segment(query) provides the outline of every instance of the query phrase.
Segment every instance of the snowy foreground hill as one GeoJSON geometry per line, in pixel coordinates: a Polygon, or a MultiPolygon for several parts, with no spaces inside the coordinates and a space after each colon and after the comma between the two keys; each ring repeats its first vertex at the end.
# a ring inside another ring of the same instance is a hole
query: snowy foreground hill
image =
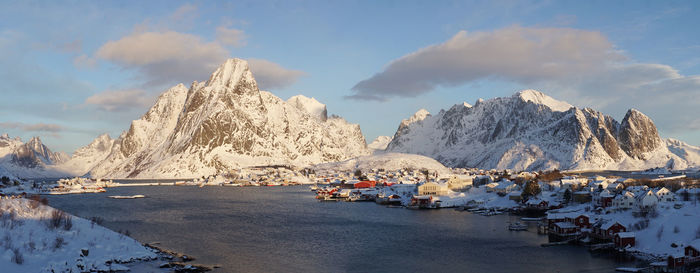
{"type": "Polygon", "coordinates": [[[242,167],[276,164],[286,164],[304,166],[325,162],[341,161],[346,159],[369,154],[359,125],[349,123],[337,116],[327,116],[326,106],[312,98],[296,96],[287,101],[259,89],[246,61],[238,59],[229,59],[216,70],[206,82],[195,82],[188,88],[181,84],[173,87],[161,94],[154,106],[140,119],[133,121],[129,130],[113,141],[101,138],[75,155],[67,165],[88,166],[90,176],[116,178],[151,178],[196,177],[224,172],[242,167]]]}
{"type": "Polygon", "coordinates": [[[314,170],[339,171],[353,171],[358,169],[365,170],[377,169],[382,168],[388,170],[410,169],[417,170],[426,169],[431,171],[435,171],[446,174],[451,172],[446,167],[439,162],[429,157],[413,154],[390,153],[378,152],[372,155],[358,157],[338,162],[324,163],[313,166],[314,170]]]}
{"type": "Polygon", "coordinates": [[[542,170],[551,169],[610,169],[625,170],[663,167],[683,169],[700,165],[700,149],[677,140],[662,140],[659,136],[656,127],[650,118],[636,110],[630,109],[621,122],[590,108],[578,108],[534,90],[525,90],[508,97],[480,100],[473,106],[466,103],[461,103],[433,115],[422,109],[408,119],[402,120],[393,138],[385,149],[389,152],[413,153],[431,157],[450,167],[474,167],[486,169],[542,170]]]}
{"type": "Polygon", "coordinates": [[[0,201],[0,210],[4,212],[0,220],[0,231],[4,236],[1,244],[4,252],[0,257],[0,272],[112,272],[128,270],[128,268],[116,263],[143,260],[150,260],[158,257],[154,251],[145,247],[133,239],[105,228],[87,220],[63,213],[36,201],[27,199],[2,197],[0,201]]]}

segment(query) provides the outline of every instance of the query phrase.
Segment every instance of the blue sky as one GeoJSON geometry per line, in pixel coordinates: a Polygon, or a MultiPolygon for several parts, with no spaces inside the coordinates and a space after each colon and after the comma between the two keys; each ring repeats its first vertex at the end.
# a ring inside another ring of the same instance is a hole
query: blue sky
{"type": "Polygon", "coordinates": [[[115,138],[145,112],[158,94],[174,84],[205,80],[216,65],[229,57],[248,59],[261,86],[284,99],[300,93],[326,103],[329,111],[360,125],[369,142],[378,135],[393,135],[400,121],[423,107],[433,113],[458,103],[511,95],[521,89],[536,89],[580,107],[591,107],[621,120],[628,108],[636,108],[653,118],[663,137],[672,137],[700,146],[700,25],[698,1],[234,1],[3,1],[0,19],[0,132],[25,139],[38,134],[50,148],[70,153],[105,131],[115,138]]]}

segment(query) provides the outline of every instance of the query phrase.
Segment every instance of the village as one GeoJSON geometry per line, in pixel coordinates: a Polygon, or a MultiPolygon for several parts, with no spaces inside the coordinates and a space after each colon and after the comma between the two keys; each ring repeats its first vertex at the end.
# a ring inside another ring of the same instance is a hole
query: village
{"type": "MultiPolygon", "coordinates": [[[[576,244],[585,246],[594,251],[604,251],[633,256],[649,262],[646,272],[685,272],[697,269],[700,264],[700,183],[696,174],[672,173],[664,169],[653,169],[642,172],[626,172],[631,178],[610,174],[574,173],[554,171],[544,172],[519,172],[457,168],[440,170],[407,168],[396,170],[373,169],[365,170],[295,168],[287,166],[264,166],[237,170],[224,174],[187,180],[109,180],[82,178],[63,179],[50,183],[3,179],[2,194],[65,194],[106,192],[110,187],[159,186],[222,186],[245,187],[309,185],[320,202],[375,202],[381,205],[411,209],[439,209],[450,208],[485,216],[506,214],[515,215],[522,221],[514,222],[505,228],[515,231],[533,230],[548,237],[550,243],[542,246],[556,246],[562,244],[576,244]]],[[[114,198],[143,198],[139,196],[108,196],[114,198]]],[[[636,268],[628,268],[629,272],[641,270],[636,268]]]]}
{"type": "MultiPolygon", "coordinates": [[[[660,168],[627,174],[638,178],[628,178],[612,175],[578,175],[556,171],[548,172],[523,172],[513,173],[506,171],[467,169],[451,169],[451,173],[438,173],[433,171],[408,169],[393,171],[380,170],[330,171],[315,173],[317,184],[310,187],[320,201],[373,201],[379,204],[416,209],[456,208],[485,216],[492,216],[507,213],[520,216],[522,221],[536,224],[537,233],[548,235],[550,243],[542,246],[554,246],[562,244],[577,244],[586,246],[593,251],[607,251],[617,254],[629,255],[649,262],[649,266],[644,268],[645,272],[686,272],[697,269],[700,264],[700,184],[698,179],[660,168]]],[[[517,221],[507,227],[514,231],[528,230],[529,225],[517,221]]],[[[643,268],[619,268],[620,271],[641,271],[643,268]]]]}

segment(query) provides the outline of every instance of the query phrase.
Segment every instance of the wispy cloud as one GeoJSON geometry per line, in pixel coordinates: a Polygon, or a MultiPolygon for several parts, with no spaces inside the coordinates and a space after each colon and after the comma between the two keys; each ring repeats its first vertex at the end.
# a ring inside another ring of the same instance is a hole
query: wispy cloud
{"type": "Polygon", "coordinates": [[[352,88],[355,93],[351,98],[387,99],[393,97],[407,96],[412,97],[429,92],[440,86],[458,86],[469,82],[487,78],[494,78],[527,83],[542,80],[570,78],[574,75],[586,74],[609,61],[624,58],[614,51],[611,43],[599,32],[564,28],[530,28],[514,26],[490,32],[480,32],[469,34],[465,31],[461,31],[445,42],[424,48],[393,61],[382,71],[367,79],[359,82],[352,88]]]}
{"type": "Polygon", "coordinates": [[[261,59],[254,59],[248,59],[250,68],[260,87],[264,89],[274,89],[287,87],[295,83],[299,78],[307,74],[305,72],[298,70],[287,69],[276,63],[261,59]]]}
{"type": "Polygon", "coordinates": [[[29,124],[18,122],[0,122],[0,127],[8,129],[18,129],[27,132],[44,132],[57,133],[64,130],[62,126],[55,124],[37,123],[33,124],[29,124]]]}
{"type": "Polygon", "coordinates": [[[216,40],[223,44],[223,45],[227,45],[237,47],[242,47],[247,44],[246,40],[246,36],[243,30],[231,28],[228,28],[224,26],[219,26],[216,30],[216,40]]]}
{"type": "Polygon", "coordinates": [[[144,90],[133,89],[129,90],[108,90],[89,97],[84,102],[89,105],[95,105],[101,110],[113,112],[118,111],[125,111],[134,108],[143,108],[152,105],[154,101],[154,96],[150,95],[144,90]]]}

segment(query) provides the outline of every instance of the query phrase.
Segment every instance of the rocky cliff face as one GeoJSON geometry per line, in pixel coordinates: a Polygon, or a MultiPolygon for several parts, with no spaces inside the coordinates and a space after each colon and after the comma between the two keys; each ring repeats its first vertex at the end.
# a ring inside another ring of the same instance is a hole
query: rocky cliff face
{"type": "Polygon", "coordinates": [[[359,125],[350,124],[341,118],[326,116],[326,107],[314,99],[298,96],[288,103],[268,92],[259,90],[256,82],[245,61],[231,58],[218,68],[206,82],[195,82],[189,88],[179,85],[172,88],[161,95],[156,103],[141,119],[134,121],[128,131],[117,139],[109,155],[89,172],[94,177],[194,177],[222,172],[246,166],[276,164],[304,165],[341,160],[369,153],[366,147],[359,125]]]}
{"type": "Polygon", "coordinates": [[[526,170],[555,169],[636,169],[664,165],[674,162],[677,167],[697,164],[670,152],[659,136],[653,122],[640,112],[631,109],[620,124],[609,116],[588,108],[581,109],[554,99],[536,90],[524,90],[510,97],[480,100],[473,106],[465,103],[458,104],[435,115],[430,115],[423,109],[411,118],[402,122],[386,150],[392,152],[414,153],[433,157],[447,166],[526,170]]]}
{"type": "Polygon", "coordinates": [[[619,137],[620,146],[631,158],[646,160],[649,155],[647,154],[656,150],[663,145],[663,142],[659,136],[656,127],[650,118],[635,109],[629,109],[622,121],[620,128],[619,137]]]}

